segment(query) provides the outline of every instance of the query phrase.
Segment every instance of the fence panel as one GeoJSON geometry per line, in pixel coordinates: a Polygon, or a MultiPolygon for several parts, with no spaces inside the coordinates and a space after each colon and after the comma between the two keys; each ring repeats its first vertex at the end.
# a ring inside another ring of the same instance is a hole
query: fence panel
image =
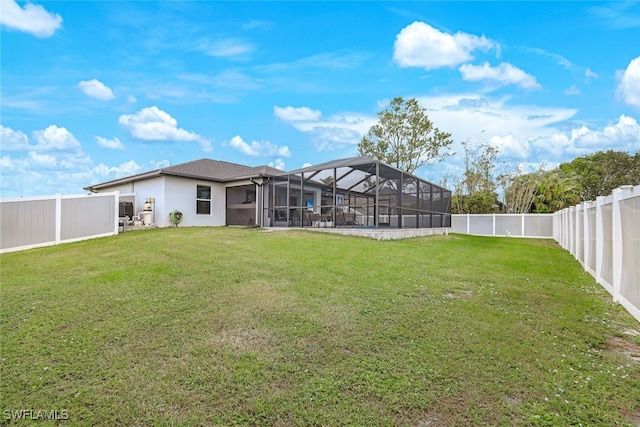
{"type": "Polygon", "coordinates": [[[67,198],[62,200],[61,233],[61,240],[67,240],[81,238],[88,236],[100,235],[114,231],[114,214],[117,200],[113,197],[101,197],[95,195],[90,197],[67,198]]]}
{"type": "Polygon", "coordinates": [[[550,214],[545,215],[524,215],[524,229],[523,236],[527,237],[548,238],[552,238],[554,234],[554,216],[550,214]]]}
{"type": "Polygon", "coordinates": [[[453,233],[467,234],[467,216],[465,215],[452,215],[451,225],[453,233]]]}
{"type": "Polygon", "coordinates": [[[556,220],[553,214],[456,214],[452,216],[452,231],[456,233],[477,235],[500,236],[544,238],[554,238],[554,220],[556,220]]]}
{"type": "Polygon", "coordinates": [[[47,242],[54,241],[56,232],[55,223],[56,199],[42,199],[40,200],[21,200],[2,202],[0,206],[0,227],[1,232],[0,237],[0,249],[42,244],[47,242]]]}
{"type": "Polygon", "coordinates": [[[469,230],[470,234],[483,235],[493,235],[493,219],[491,215],[470,215],[470,219],[473,218],[473,219],[469,224],[469,230]]]}
{"type": "Polygon", "coordinates": [[[635,187],[627,186],[614,190],[612,195],[565,209],[554,214],[490,215],[457,214],[452,216],[452,228],[455,233],[482,235],[545,238],[553,238],[565,249],[569,251],[581,264],[613,297],[614,301],[619,302],[640,322],[640,250],[640,185],[635,187]]]}
{"type": "Polygon", "coordinates": [[[640,185],[634,187],[626,186],[616,189],[610,196],[600,197],[594,202],[584,202],[576,207],[572,207],[556,213],[554,224],[561,230],[554,230],[554,236],[563,248],[569,250],[583,265],[585,269],[612,295],[613,299],[625,307],[636,319],[640,321],[640,251],[640,185]]]}
{"type": "Polygon", "coordinates": [[[623,200],[620,202],[621,212],[621,225],[623,238],[622,245],[622,265],[620,291],[620,295],[629,303],[640,310],[640,268],[637,266],[640,259],[640,197],[636,197],[623,200]]]}
{"type": "Polygon", "coordinates": [[[576,257],[579,262],[584,266],[585,265],[584,250],[584,207],[581,205],[579,205],[576,210],[576,257]]]}
{"type": "Polygon", "coordinates": [[[20,250],[74,241],[117,234],[118,230],[118,192],[87,195],[75,195],[63,196],[59,194],[54,196],[8,199],[0,200],[0,253],[20,250]]]}
{"type": "Polygon", "coordinates": [[[587,223],[588,243],[587,260],[586,267],[589,272],[594,276],[596,269],[596,207],[594,203],[591,204],[594,206],[590,206],[587,210],[586,215],[587,223]]]}
{"type": "Polygon", "coordinates": [[[602,240],[598,243],[602,248],[602,259],[599,271],[600,276],[599,278],[604,281],[605,288],[611,293],[613,294],[613,244],[612,221],[612,203],[608,203],[601,206],[602,214],[602,240]]]}
{"type": "Polygon", "coordinates": [[[522,236],[522,215],[495,215],[495,235],[500,236],[522,236]]]}

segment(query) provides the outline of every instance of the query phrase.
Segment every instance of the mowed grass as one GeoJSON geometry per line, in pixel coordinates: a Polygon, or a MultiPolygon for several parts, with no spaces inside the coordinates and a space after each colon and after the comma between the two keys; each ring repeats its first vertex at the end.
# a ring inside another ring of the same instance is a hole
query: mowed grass
{"type": "Polygon", "coordinates": [[[119,236],[1,255],[1,423],[32,425],[33,421],[9,419],[7,410],[67,410],[66,425],[216,425],[322,426],[599,425],[639,425],[640,413],[640,338],[633,335],[640,327],[565,251],[552,241],[477,237],[456,235],[393,241],[381,241],[300,231],[267,232],[257,229],[221,228],[172,228],[126,233],[119,236]]]}

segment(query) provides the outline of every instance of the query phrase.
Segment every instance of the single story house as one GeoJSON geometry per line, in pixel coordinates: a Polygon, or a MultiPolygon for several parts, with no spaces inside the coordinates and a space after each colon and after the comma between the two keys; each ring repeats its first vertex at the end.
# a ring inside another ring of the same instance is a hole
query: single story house
{"type": "Polygon", "coordinates": [[[176,210],[182,213],[181,226],[202,226],[251,225],[256,224],[258,214],[256,189],[272,176],[282,174],[280,170],[267,166],[252,167],[209,159],[201,159],[85,187],[90,192],[120,191],[120,203],[132,204],[132,216],[137,216],[144,211],[146,201],[151,200],[153,223],[160,227],[172,226],[169,215],[176,210]]]}
{"type": "Polygon", "coordinates": [[[152,213],[143,217],[161,227],[172,226],[170,214],[178,210],[182,215],[180,226],[258,225],[264,227],[309,227],[430,228],[451,226],[451,191],[370,158],[356,157],[332,161],[288,172],[284,172],[268,166],[252,167],[209,159],[201,159],[86,187],[91,192],[116,191],[120,192],[121,216],[140,217],[145,210],[151,209],[152,213]]]}

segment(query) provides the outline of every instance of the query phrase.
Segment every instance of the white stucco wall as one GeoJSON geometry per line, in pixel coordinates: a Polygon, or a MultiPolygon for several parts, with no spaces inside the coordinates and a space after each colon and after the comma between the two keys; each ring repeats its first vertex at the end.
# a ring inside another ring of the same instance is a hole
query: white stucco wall
{"type": "MultiPolygon", "coordinates": [[[[183,219],[179,226],[226,226],[226,188],[244,185],[253,184],[248,180],[225,184],[193,179],[168,176],[159,176],[153,178],[126,184],[118,185],[103,189],[100,192],[113,191],[119,191],[124,194],[136,194],[136,203],[134,207],[134,214],[136,215],[143,210],[145,201],[149,197],[155,197],[155,212],[154,217],[155,225],[162,227],[175,226],[170,222],[169,215],[172,211],[177,210],[183,213],[183,219]],[[211,213],[208,215],[196,213],[196,198],[198,185],[211,186],[211,213]]],[[[252,216],[256,217],[258,209],[252,216]]]]}
{"type": "Polygon", "coordinates": [[[162,212],[158,207],[158,214],[166,223],[158,223],[159,226],[172,226],[169,220],[169,213],[176,209],[183,213],[183,219],[179,226],[221,226],[225,225],[225,188],[224,184],[166,176],[165,179],[165,191],[167,203],[163,203],[162,212]],[[211,213],[207,215],[196,213],[196,198],[198,185],[211,186],[211,213]]]}
{"type": "Polygon", "coordinates": [[[146,197],[155,197],[154,222],[159,227],[166,227],[173,226],[169,218],[169,213],[176,209],[182,212],[184,216],[180,226],[212,225],[224,225],[224,185],[196,180],[165,176],[160,176],[154,178],[110,187],[101,190],[101,192],[112,191],[119,191],[123,193],[136,195],[136,204],[134,208],[134,214],[136,215],[143,210],[146,197]],[[212,187],[212,215],[196,215],[196,195],[197,185],[207,185],[212,187]],[[221,203],[222,207],[214,208],[221,203]]]}

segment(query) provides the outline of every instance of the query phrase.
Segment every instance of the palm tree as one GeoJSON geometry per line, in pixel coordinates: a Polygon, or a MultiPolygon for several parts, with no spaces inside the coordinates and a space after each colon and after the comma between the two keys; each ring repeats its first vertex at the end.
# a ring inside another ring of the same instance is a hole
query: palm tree
{"type": "Polygon", "coordinates": [[[557,169],[542,175],[536,186],[536,194],[533,206],[533,212],[540,213],[554,212],[579,203],[581,202],[581,188],[578,175],[571,173],[565,173],[557,169]]]}

